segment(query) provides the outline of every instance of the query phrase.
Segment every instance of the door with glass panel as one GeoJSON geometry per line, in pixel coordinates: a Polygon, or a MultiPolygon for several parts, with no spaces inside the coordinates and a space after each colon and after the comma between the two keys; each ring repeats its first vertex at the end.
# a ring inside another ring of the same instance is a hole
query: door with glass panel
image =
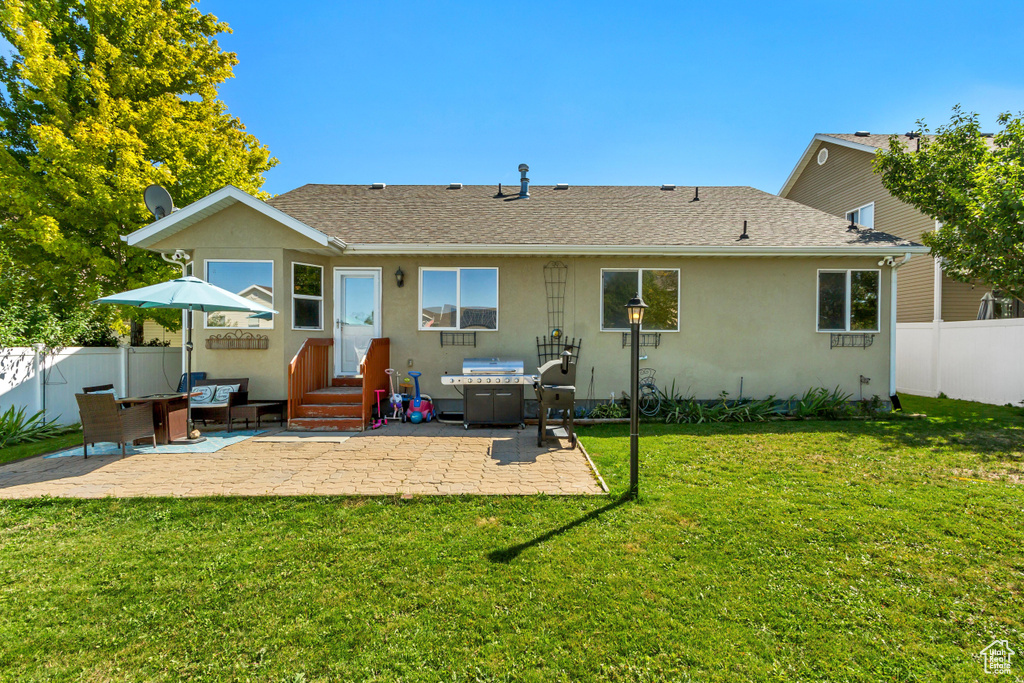
{"type": "Polygon", "coordinates": [[[371,338],[380,337],[380,269],[335,269],[335,366],[337,375],[353,375],[358,373],[359,365],[369,346],[371,338]]]}

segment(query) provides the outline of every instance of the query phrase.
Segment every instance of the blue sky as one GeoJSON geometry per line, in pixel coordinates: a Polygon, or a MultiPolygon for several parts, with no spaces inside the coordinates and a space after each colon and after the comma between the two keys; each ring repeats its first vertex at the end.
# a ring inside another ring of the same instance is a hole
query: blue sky
{"type": "Polygon", "coordinates": [[[554,2],[464,3],[436,2],[272,2],[265,0],[203,0],[199,7],[229,23],[235,31],[220,42],[240,57],[235,77],[221,88],[226,104],[281,161],[267,176],[266,190],[278,194],[308,182],[417,184],[518,182],[517,164],[530,163],[534,183],[611,184],[750,185],[776,193],[815,132],[906,132],[922,116],[933,126],[945,122],[954,103],[979,112],[987,129],[993,129],[998,112],[1024,110],[1024,53],[1020,49],[1024,2],[668,2],[658,3],[554,2]]]}

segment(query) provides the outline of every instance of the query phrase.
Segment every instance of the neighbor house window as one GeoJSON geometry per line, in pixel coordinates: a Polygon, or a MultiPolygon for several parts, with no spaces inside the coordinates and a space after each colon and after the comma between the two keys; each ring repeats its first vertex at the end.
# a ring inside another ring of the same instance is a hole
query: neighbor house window
{"type": "Polygon", "coordinates": [[[606,331],[629,330],[626,303],[639,292],[647,307],[641,329],[649,331],[678,331],[679,293],[679,269],[602,269],[601,274],[601,330],[606,331]]]}
{"type": "Polygon", "coordinates": [[[879,326],[880,270],[819,270],[818,279],[817,330],[824,332],[878,332],[879,326]]]}
{"type": "Polygon", "coordinates": [[[321,266],[292,262],[292,329],[313,330],[322,330],[323,290],[323,267],[321,266]]]}
{"type": "Polygon", "coordinates": [[[420,330],[498,330],[498,268],[421,268],[419,288],[420,330]]]}
{"type": "MultiPolygon", "coordinates": [[[[273,261],[226,260],[206,260],[206,281],[268,308],[273,308],[273,261]]],[[[273,329],[273,314],[263,314],[240,311],[219,311],[206,314],[206,328],[240,328],[273,329]]]]}
{"type": "Polygon", "coordinates": [[[864,227],[874,229],[874,203],[872,202],[846,213],[847,220],[864,227]]]}

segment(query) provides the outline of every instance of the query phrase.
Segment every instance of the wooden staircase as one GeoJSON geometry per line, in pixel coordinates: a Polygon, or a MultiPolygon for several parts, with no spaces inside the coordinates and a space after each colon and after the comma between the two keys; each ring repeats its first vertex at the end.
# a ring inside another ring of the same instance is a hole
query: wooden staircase
{"type": "Polygon", "coordinates": [[[331,338],[311,338],[306,340],[289,365],[288,384],[288,429],[293,430],[324,431],[361,431],[369,426],[376,389],[387,389],[388,379],[384,371],[389,365],[390,352],[388,338],[373,338],[360,365],[361,375],[354,377],[329,377],[331,338]]]}
{"type": "Polygon", "coordinates": [[[332,378],[330,387],[318,389],[305,393],[301,403],[295,407],[295,414],[289,418],[289,429],[295,430],[324,431],[359,431],[363,430],[362,407],[362,377],[357,377],[332,378]]]}

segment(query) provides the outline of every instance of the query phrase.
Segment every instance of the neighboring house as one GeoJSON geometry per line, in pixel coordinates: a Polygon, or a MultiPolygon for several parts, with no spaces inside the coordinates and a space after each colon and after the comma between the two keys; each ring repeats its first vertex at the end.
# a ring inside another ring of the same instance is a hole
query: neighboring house
{"type": "MultiPolygon", "coordinates": [[[[880,176],[873,172],[872,161],[877,150],[888,147],[889,135],[856,133],[852,134],[816,134],[778,195],[910,241],[920,242],[922,235],[935,229],[936,222],[913,207],[893,197],[882,185],[880,176]]],[[[942,273],[931,254],[915,259],[900,271],[898,322],[915,323],[943,320],[951,322],[977,319],[982,296],[992,288],[955,281],[942,273]]],[[[911,149],[915,148],[918,138],[901,134],[900,139],[911,149]]],[[[1012,317],[1016,307],[1008,305],[1001,315],[1012,317]]]]}
{"type": "MultiPolygon", "coordinates": [[[[983,284],[955,282],[943,273],[939,262],[929,254],[916,257],[899,270],[898,302],[899,342],[898,388],[902,391],[935,395],[946,393],[952,397],[1000,403],[1020,401],[1024,396],[1017,388],[1024,383],[1024,364],[1014,361],[1024,340],[1024,321],[1016,321],[1024,312],[1021,303],[983,284]],[[978,320],[984,300],[990,300],[985,317],[996,320],[978,320]],[[986,349],[987,359],[976,353],[982,348],[986,349]]],[[[906,240],[919,242],[923,234],[936,228],[936,221],[894,197],[882,186],[880,176],[873,171],[872,161],[877,150],[888,147],[890,136],[860,132],[851,134],[815,134],[778,195],[906,240]]],[[[921,138],[907,133],[897,137],[911,150],[916,149],[921,138]]]]}
{"type": "MultiPolygon", "coordinates": [[[[645,365],[656,369],[660,385],[710,400],[724,390],[732,396],[785,398],[813,387],[838,387],[856,396],[891,395],[891,291],[896,264],[926,248],[878,231],[849,230],[846,220],[749,187],[700,187],[698,200],[694,187],[534,186],[516,191],[493,186],[306,185],[264,203],[230,185],[127,236],[128,245],[166,253],[184,249],[211,282],[238,292],[237,282],[258,285],[276,314],[257,330],[270,339],[268,350],[207,350],[203,338],[224,331],[221,321],[248,330],[249,320],[196,316],[194,366],[214,377],[250,377],[250,399],[281,399],[289,391],[289,364],[300,350],[333,343],[331,369],[319,380],[358,375],[371,338],[389,338],[389,364],[402,372],[421,370],[423,387],[444,409],[460,405],[457,387],[440,385],[441,374],[459,374],[464,357],[524,359],[528,374],[537,366],[536,338],[552,333],[549,320],[557,319],[566,338],[583,338],[577,398],[605,399],[628,388],[629,356],[624,304],[639,288],[650,306],[645,317],[645,365]],[[544,271],[555,261],[565,268],[564,284],[554,297],[544,271]]],[[[338,419],[315,425],[353,426],[338,419]]]]}

